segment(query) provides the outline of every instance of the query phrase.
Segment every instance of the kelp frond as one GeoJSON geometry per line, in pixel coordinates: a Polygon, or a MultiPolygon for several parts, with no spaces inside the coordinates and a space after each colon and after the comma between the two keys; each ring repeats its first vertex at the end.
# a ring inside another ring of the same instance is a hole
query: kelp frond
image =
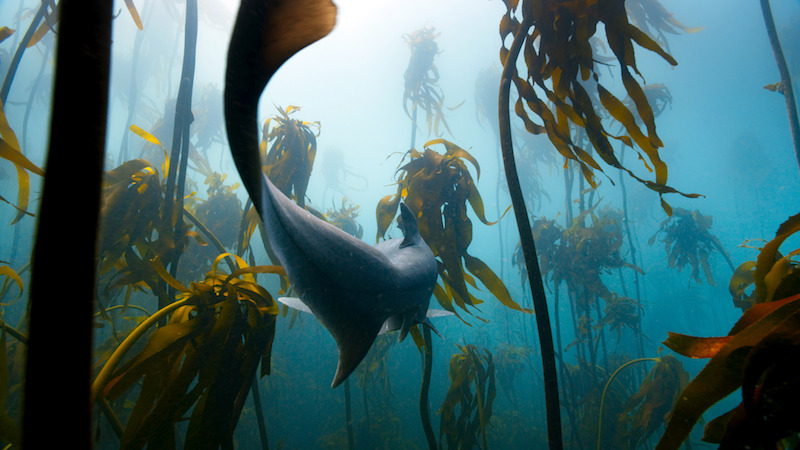
{"type": "Polygon", "coordinates": [[[401,176],[397,184],[397,193],[382,198],[377,208],[378,239],[383,238],[396,214],[401,198],[417,216],[419,232],[439,260],[439,272],[443,285],[437,285],[434,294],[442,307],[456,313],[455,306],[472,314],[468,307],[483,303],[468,291],[467,284],[477,288],[477,284],[469,273],[478,278],[502,304],[513,309],[525,311],[510,295],[502,281],[484,262],[468,253],[468,247],[472,240],[472,223],[467,214],[467,202],[481,222],[487,225],[495,224],[485,217],[483,201],[467,166],[467,161],[475,168],[476,177],[480,177],[480,165],[470,153],[449,141],[438,139],[427,142],[423,153],[413,149],[407,153],[408,162],[397,169],[401,176]],[[443,155],[430,148],[435,145],[443,145],[446,151],[443,155]]]}
{"type": "MultiPolygon", "coordinates": [[[[634,56],[634,44],[657,54],[672,66],[678,63],[657,42],[628,21],[624,0],[600,2],[589,0],[553,3],[532,1],[505,0],[507,11],[500,23],[500,35],[504,44],[499,54],[504,65],[517,63],[507,61],[510,50],[506,45],[508,36],[523,39],[522,47],[527,73],[520,75],[514,67],[510,80],[520,94],[514,109],[529,132],[535,134],[546,133],[555,148],[565,159],[575,161],[580,167],[585,178],[592,186],[596,186],[595,171],[603,172],[591,149],[608,165],[620,169],[659,194],[675,193],[694,198],[699,194],[684,194],[667,185],[667,168],[658,151],[664,145],[656,132],[654,113],[643,88],[633,75],[640,75],[634,56]],[[605,42],[618,62],[619,75],[633,106],[629,107],[601,83],[597,63],[601,56],[591,42],[601,24],[605,32],[605,42]],[[621,163],[615,153],[611,138],[638,150],[646,168],[654,174],[654,180],[643,179],[621,163]],[[628,133],[616,137],[603,122],[609,116],[628,133]],[[573,139],[571,128],[582,130],[592,147],[587,149],[580,139],[573,139]]],[[[662,197],[662,206],[669,215],[672,210],[662,197]]]]}

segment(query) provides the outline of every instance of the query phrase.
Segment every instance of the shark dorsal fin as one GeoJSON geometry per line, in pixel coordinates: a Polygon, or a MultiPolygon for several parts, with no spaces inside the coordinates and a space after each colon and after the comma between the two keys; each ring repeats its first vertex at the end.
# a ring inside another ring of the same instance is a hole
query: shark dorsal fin
{"type": "Polygon", "coordinates": [[[401,217],[401,221],[400,225],[405,238],[400,245],[400,249],[406,247],[421,240],[419,232],[416,218],[413,212],[409,209],[405,203],[400,203],[401,217]]]}

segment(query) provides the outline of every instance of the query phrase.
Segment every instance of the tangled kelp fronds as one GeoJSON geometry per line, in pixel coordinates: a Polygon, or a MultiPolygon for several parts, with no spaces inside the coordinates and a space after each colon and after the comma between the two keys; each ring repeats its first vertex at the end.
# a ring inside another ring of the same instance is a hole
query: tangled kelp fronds
{"type": "Polygon", "coordinates": [[[505,285],[485,263],[467,252],[472,239],[472,223],[467,214],[467,201],[480,221],[487,225],[493,225],[485,217],[483,201],[466,164],[470,162],[476,168],[476,177],[480,177],[480,168],[477,161],[469,152],[444,139],[428,141],[423,152],[412,149],[406,155],[410,161],[397,170],[401,173],[396,194],[383,197],[377,206],[378,239],[383,238],[396,214],[401,198],[417,216],[419,232],[439,260],[439,274],[445,286],[436,286],[434,293],[441,306],[451,312],[456,312],[453,302],[462,310],[472,313],[467,307],[483,303],[468,291],[467,284],[477,287],[474,280],[465,269],[478,278],[502,304],[512,309],[523,310],[511,297],[505,285]],[[429,147],[439,144],[445,145],[446,153],[440,154],[429,147]]]}
{"type": "Polygon", "coordinates": [[[663,199],[663,194],[675,193],[694,198],[700,195],[682,193],[667,185],[667,165],[660,159],[659,150],[664,145],[656,133],[653,111],[642,87],[632,74],[639,74],[634,55],[634,43],[659,55],[673,66],[678,63],[658,43],[629,22],[623,1],[596,2],[588,0],[551,5],[531,1],[505,0],[507,11],[500,23],[500,35],[504,43],[499,55],[505,67],[511,67],[510,80],[520,94],[514,109],[531,134],[546,133],[557,150],[563,157],[578,163],[585,178],[594,188],[596,184],[594,171],[603,171],[584,143],[572,138],[570,127],[576,127],[585,133],[594,150],[606,164],[622,170],[661,196],[662,206],[669,215],[671,208],[663,199]],[[601,84],[595,64],[599,57],[590,40],[601,23],[605,30],[607,43],[619,63],[620,76],[628,96],[633,100],[635,108],[630,108],[601,84]],[[643,179],[619,161],[609,138],[621,141],[628,147],[637,146],[646,169],[654,171],[655,181],[643,179]],[[505,43],[509,36],[519,43],[528,71],[523,77],[519,75],[515,65],[509,65],[509,58],[518,58],[505,43]],[[626,130],[627,134],[616,136],[604,125],[602,119],[606,114],[626,130]],[[642,120],[644,130],[637,124],[636,115],[642,120]],[[539,123],[533,121],[531,113],[539,118],[539,123]]]}
{"type": "Polygon", "coordinates": [[[698,210],[691,211],[681,208],[675,208],[673,216],[662,221],[660,228],[650,239],[648,243],[652,245],[660,234],[664,234],[663,240],[668,258],[668,267],[681,270],[688,264],[692,267],[691,279],[702,285],[701,270],[709,284],[715,285],[708,258],[715,250],[725,258],[732,271],[734,268],[729,256],[722,246],[718,238],[709,232],[712,225],[712,217],[701,214],[698,210]]]}
{"type": "Polygon", "coordinates": [[[305,201],[305,195],[317,150],[316,137],[320,136],[320,122],[310,122],[289,118],[290,114],[300,110],[298,106],[289,106],[285,110],[277,107],[279,114],[267,119],[262,126],[263,136],[260,145],[261,159],[264,165],[262,170],[280,190],[303,208],[305,201]]]}
{"type": "Polygon", "coordinates": [[[664,419],[668,417],[680,394],[689,382],[689,376],[678,359],[671,355],[667,355],[656,359],[656,364],[645,377],[640,386],[638,391],[628,399],[619,418],[617,443],[624,443],[625,447],[633,449],[646,447],[647,440],[664,425],[664,419]]]}
{"type": "Polygon", "coordinates": [[[800,325],[800,285],[797,274],[797,262],[793,260],[800,250],[796,249],[781,257],[778,249],[788,238],[800,231],[800,213],[790,218],[780,226],[774,238],[761,249],[753,273],[755,287],[755,303],[742,316],[726,336],[704,338],[671,333],[664,344],[679,354],[694,358],[710,358],[709,362],[681,393],[658,448],[676,448],[686,437],[704,412],[715,403],[741,388],[742,400],[740,405],[706,424],[703,441],[755,448],[774,448],[777,442],[800,429],[795,409],[799,397],[796,386],[800,383],[795,363],[800,351],[800,338],[797,330],[800,325]]]}
{"type": "Polygon", "coordinates": [[[126,423],[121,436],[121,448],[140,448],[144,446],[175,447],[175,427],[189,413],[185,442],[187,447],[232,446],[233,432],[250,389],[256,369],[261,363],[261,377],[269,372],[269,363],[278,309],[270,294],[255,282],[255,273],[282,273],[282,269],[275,266],[248,266],[242,259],[227,253],[217,257],[205,280],[187,287],[170,276],[157,259],[151,263],[161,278],[180,293],[178,300],[152,315],[132,331],[104,363],[92,386],[93,402],[109,400],[118,404],[117,413],[106,411],[113,421],[120,419],[126,423]],[[144,348],[125,363],[118,367],[125,354],[144,333],[161,320],[168,317],[166,324],[155,329],[144,348]],[[236,258],[237,268],[228,275],[217,268],[224,257],[236,258]],[[124,406],[139,384],[141,388],[131,407],[124,406]]]}
{"type": "Polygon", "coordinates": [[[451,384],[440,411],[441,417],[439,437],[445,436],[448,448],[488,448],[486,438],[486,428],[491,419],[493,402],[496,395],[495,370],[491,352],[470,344],[460,347],[461,352],[453,355],[450,362],[449,375],[451,384]]]}
{"type": "Polygon", "coordinates": [[[333,225],[337,227],[359,239],[361,239],[363,235],[363,227],[355,220],[358,217],[360,206],[348,202],[346,198],[342,198],[340,209],[330,209],[325,215],[326,220],[333,225]]]}

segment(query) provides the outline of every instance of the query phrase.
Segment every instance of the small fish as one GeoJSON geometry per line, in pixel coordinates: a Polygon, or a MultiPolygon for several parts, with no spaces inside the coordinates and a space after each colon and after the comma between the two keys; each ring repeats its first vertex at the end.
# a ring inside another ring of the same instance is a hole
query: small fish
{"type": "Polygon", "coordinates": [[[427,318],[451,314],[444,311],[429,311],[428,307],[437,276],[437,263],[430,249],[419,234],[415,216],[405,205],[401,205],[401,227],[405,238],[388,240],[371,246],[314,216],[287,198],[261,171],[258,148],[257,102],[271,75],[293,54],[329,33],[335,22],[336,7],[328,0],[242,0],[230,44],[226,71],[225,104],[226,127],[233,157],[243,182],[264,224],[266,238],[286,272],[300,298],[280,298],[282,302],[298,309],[313,313],[335,338],[339,349],[339,362],[331,387],[336,387],[348,377],[364,357],[379,333],[399,329],[401,341],[413,326],[420,323],[432,326],[427,318]]]}

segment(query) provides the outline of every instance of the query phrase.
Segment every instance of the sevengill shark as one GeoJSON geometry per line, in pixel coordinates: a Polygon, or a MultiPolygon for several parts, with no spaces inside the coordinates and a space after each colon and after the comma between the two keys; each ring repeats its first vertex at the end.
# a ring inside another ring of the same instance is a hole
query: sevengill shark
{"type": "Polygon", "coordinates": [[[418,232],[416,218],[406,205],[401,205],[401,228],[405,238],[387,240],[371,246],[314,216],[286,197],[262,172],[258,148],[257,106],[260,95],[274,72],[295,53],[328,34],[335,24],[336,6],[328,0],[242,0],[229,46],[224,97],[226,127],[232,155],[245,187],[263,222],[264,236],[286,272],[299,298],[280,298],[283,302],[297,309],[313,313],[335,338],[339,351],[339,361],[331,387],[336,387],[349,376],[364,357],[379,333],[399,329],[399,340],[403,339],[414,325],[420,323],[431,326],[428,317],[450,314],[443,311],[427,310],[437,278],[437,263],[431,251],[418,232]]]}

